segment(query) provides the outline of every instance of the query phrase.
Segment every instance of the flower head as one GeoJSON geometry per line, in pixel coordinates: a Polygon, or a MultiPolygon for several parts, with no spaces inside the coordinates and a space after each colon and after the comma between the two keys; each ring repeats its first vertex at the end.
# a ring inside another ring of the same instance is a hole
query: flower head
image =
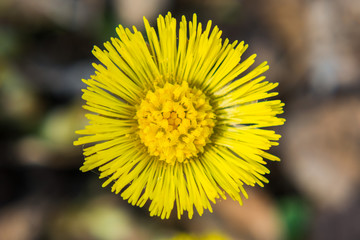
{"type": "Polygon", "coordinates": [[[224,234],[216,232],[212,232],[210,233],[201,235],[189,234],[185,233],[181,233],[172,238],[171,240],[228,240],[228,236],[227,238],[224,234]]]}
{"type": "Polygon", "coordinates": [[[234,42],[230,44],[228,39],[222,40],[220,30],[209,21],[204,31],[195,14],[189,23],[183,16],[178,29],[176,20],[169,13],[164,17],[160,15],[157,20],[157,32],[144,17],[146,38],[134,26],[132,31],[120,25],[116,30],[119,38],[114,38],[104,44],[105,50],[94,47],[93,53],[102,64],[92,64],[96,70],[95,75],[88,80],[82,80],[89,86],[83,90],[84,108],[93,113],[85,114],[90,121],[84,129],[76,132],[85,135],[73,143],[79,145],[87,144],[84,150],[85,161],[80,170],[85,171],[96,169],[100,170],[100,178],[106,178],[103,187],[112,184],[112,191],[119,194],[130,203],[142,207],[150,200],[150,214],[168,219],[175,204],[179,219],[186,210],[192,219],[195,207],[200,216],[206,208],[212,211],[211,202],[215,203],[218,198],[226,198],[226,194],[241,204],[241,194],[248,198],[243,185],[262,185],[268,181],[263,175],[269,173],[265,159],[278,161],[278,158],[266,152],[271,146],[276,145],[280,136],[273,131],[264,128],[283,124],[285,120],[275,115],[283,113],[281,100],[263,100],[278,95],[271,91],[279,84],[267,82],[262,74],[269,68],[265,61],[251,71],[245,72],[254,62],[255,54],[241,62],[241,56],[248,47],[242,42],[234,42]]]}

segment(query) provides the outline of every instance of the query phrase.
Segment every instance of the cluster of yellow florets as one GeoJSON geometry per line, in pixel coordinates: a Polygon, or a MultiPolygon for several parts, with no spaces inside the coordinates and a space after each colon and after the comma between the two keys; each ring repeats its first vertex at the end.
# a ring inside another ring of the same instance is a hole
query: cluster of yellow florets
{"type": "Polygon", "coordinates": [[[201,90],[189,87],[185,80],[182,85],[166,83],[163,88],[157,88],[154,92],[149,90],[138,108],[136,116],[139,124],[139,136],[143,144],[148,147],[148,151],[152,156],[157,156],[168,163],[173,164],[177,161],[183,162],[199,153],[204,151],[204,146],[210,141],[209,138],[213,132],[214,122],[214,114],[208,100],[201,90]]]}

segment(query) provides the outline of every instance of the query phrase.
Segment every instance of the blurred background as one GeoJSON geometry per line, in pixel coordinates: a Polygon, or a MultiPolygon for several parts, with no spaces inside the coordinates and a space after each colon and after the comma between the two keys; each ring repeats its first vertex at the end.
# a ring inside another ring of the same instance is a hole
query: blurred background
{"type": "Polygon", "coordinates": [[[220,232],[230,239],[249,240],[327,240],[338,239],[353,240],[360,239],[360,69],[360,1],[353,0],[109,0],[0,0],[0,236],[0,240],[64,240],[135,240],[168,239],[181,232],[201,234],[211,231],[220,232]],[[95,44],[101,47],[103,42],[116,35],[115,27],[119,24],[129,27],[135,25],[142,30],[142,16],[146,16],[154,25],[158,14],[166,14],[169,10],[178,18],[184,15],[189,19],[195,11],[203,24],[211,19],[223,32],[223,39],[243,40],[250,45],[245,56],[258,53],[257,64],[267,59],[270,66],[266,79],[279,82],[280,99],[286,103],[285,112],[286,124],[276,130],[283,135],[279,145],[271,151],[281,157],[281,163],[268,163],[271,173],[268,177],[270,181],[264,188],[248,188],[250,198],[241,206],[231,200],[223,200],[214,205],[214,214],[206,213],[201,218],[196,215],[192,221],[172,219],[165,221],[150,217],[146,208],[133,207],[106,188],[101,188],[101,182],[95,173],[82,173],[78,170],[83,160],[81,147],[71,145],[75,137],[74,130],[82,128],[85,122],[81,98],[82,78],[88,78],[94,71],[91,64],[95,59],[90,52],[95,44]]]}

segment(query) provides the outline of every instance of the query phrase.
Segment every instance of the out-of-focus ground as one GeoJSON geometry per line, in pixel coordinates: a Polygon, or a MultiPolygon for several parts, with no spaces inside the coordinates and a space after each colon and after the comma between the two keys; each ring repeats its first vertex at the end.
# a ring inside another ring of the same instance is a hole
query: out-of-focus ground
{"type": "Polygon", "coordinates": [[[233,239],[250,240],[327,240],[338,239],[351,240],[360,239],[360,194],[359,190],[360,170],[360,0],[257,0],[253,1],[225,0],[117,0],[109,1],[87,0],[0,0],[0,240],[89,240],[167,239],[180,232],[201,233],[217,230],[233,239]],[[269,81],[279,81],[279,96],[286,104],[284,117],[288,120],[283,127],[276,128],[283,136],[278,147],[271,151],[281,157],[282,163],[268,163],[270,183],[263,188],[249,189],[250,199],[245,201],[242,207],[230,200],[223,200],[214,206],[214,213],[207,213],[190,221],[173,219],[165,221],[150,217],[146,208],[133,207],[111,192],[109,188],[102,189],[95,173],[82,173],[78,170],[82,162],[82,147],[73,147],[74,131],[84,125],[81,95],[82,78],[88,78],[94,71],[91,64],[96,59],[90,54],[94,44],[99,46],[115,34],[115,27],[119,24],[141,28],[143,14],[153,23],[159,13],[166,14],[167,10],[177,17],[185,14],[189,19],[195,11],[200,21],[205,22],[210,19],[223,30],[223,37],[232,40],[243,40],[250,45],[246,55],[258,53],[257,63],[268,60],[271,68],[266,74],[269,81]]]}

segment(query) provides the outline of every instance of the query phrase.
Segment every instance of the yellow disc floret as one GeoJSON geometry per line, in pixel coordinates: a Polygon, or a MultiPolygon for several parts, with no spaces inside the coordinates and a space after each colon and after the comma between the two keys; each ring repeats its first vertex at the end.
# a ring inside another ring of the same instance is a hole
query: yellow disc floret
{"type": "Polygon", "coordinates": [[[155,92],[149,90],[137,109],[136,117],[138,121],[138,125],[139,129],[138,133],[142,143],[148,148],[149,154],[156,156],[170,164],[174,164],[176,161],[183,162],[203,151],[206,144],[210,141],[210,137],[213,132],[214,122],[215,116],[209,103],[208,99],[202,91],[195,88],[190,88],[185,80],[181,85],[167,83],[161,88],[156,88],[155,92]]]}

